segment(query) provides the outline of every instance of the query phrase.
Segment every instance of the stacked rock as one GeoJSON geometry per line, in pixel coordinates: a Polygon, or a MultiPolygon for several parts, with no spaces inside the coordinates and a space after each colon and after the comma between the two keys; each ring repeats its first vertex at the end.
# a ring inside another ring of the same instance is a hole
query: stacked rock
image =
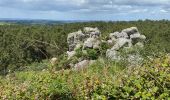
{"type": "Polygon", "coordinates": [[[76,45],[80,43],[82,41],[84,41],[82,40],[86,37],[85,36],[81,30],[79,30],[79,31],[68,34],[67,41],[67,42],[69,46],[69,51],[73,51],[75,49],[76,45]]]}
{"type": "MultiPolygon", "coordinates": [[[[98,49],[100,45],[101,42],[99,38],[101,33],[99,29],[97,28],[86,27],[83,29],[83,33],[80,29],[79,31],[68,34],[67,41],[69,48],[68,52],[67,50],[68,59],[69,59],[75,55],[76,54],[76,50],[82,47],[82,51],[88,48],[93,49],[98,49]]],[[[77,64],[75,64],[75,68],[78,69],[77,67],[83,67],[78,65],[83,65],[83,66],[87,64],[81,64],[85,62],[91,62],[87,60],[83,60],[85,61],[81,61],[77,64]]]]}
{"type": "Polygon", "coordinates": [[[130,27],[132,28],[128,28],[123,30],[119,33],[119,32],[110,33],[108,43],[109,44],[114,46],[112,48],[107,50],[106,55],[106,57],[111,59],[114,60],[120,60],[119,54],[119,50],[122,48],[131,48],[132,46],[136,46],[143,47],[143,43],[146,38],[145,36],[140,34],[137,28],[138,27],[130,27]]]}
{"type": "Polygon", "coordinates": [[[74,56],[75,52],[75,50],[81,47],[82,45],[83,47],[83,49],[89,48],[93,48],[91,49],[95,48],[95,49],[99,48],[100,43],[101,43],[99,39],[101,33],[99,29],[97,28],[85,27],[83,31],[85,32],[83,33],[80,29],[79,31],[68,34],[67,41],[69,47],[69,51],[67,51],[68,57],[68,58],[72,58],[70,57],[74,56]]]}
{"type": "MultiPolygon", "coordinates": [[[[145,36],[140,34],[137,28],[138,27],[133,27],[125,29],[120,32],[116,32],[112,33],[109,34],[109,40],[105,41],[100,39],[101,33],[99,29],[97,28],[85,27],[82,32],[80,29],[79,31],[68,34],[67,41],[69,48],[68,52],[67,50],[68,58],[68,59],[72,58],[76,53],[76,50],[81,48],[83,52],[86,51],[87,48],[94,49],[98,49],[100,48],[100,44],[103,42],[107,43],[111,48],[106,51],[106,57],[112,60],[120,60],[122,59],[120,55],[120,49],[124,49],[131,48],[135,46],[141,47],[141,49],[144,45],[143,46],[144,41],[146,38],[145,36]]],[[[79,69],[80,66],[82,68],[85,67],[89,64],[90,61],[86,59],[81,59],[81,57],[78,64],[73,65],[75,69],[79,69]]],[[[137,55],[129,55],[129,60],[131,60],[131,61],[139,58],[139,56],[137,55]]]]}

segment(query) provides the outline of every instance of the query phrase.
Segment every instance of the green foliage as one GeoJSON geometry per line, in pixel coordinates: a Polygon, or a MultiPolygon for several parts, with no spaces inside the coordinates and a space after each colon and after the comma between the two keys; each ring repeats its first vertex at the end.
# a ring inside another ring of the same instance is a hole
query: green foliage
{"type": "Polygon", "coordinates": [[[87,49],[87,57],[92,60],[96,60],[99,56],[100,55],[100,51],[95,49],[87,49]]]}
{"type": "Polygon", "coordinates": [[[96,87],[92,92],[90,96],[93,96],[90,98],[97,98],[104,97],[108,99],[150,99],[155,100],[170,99],[170,75],[170,59],[168,56],[163,58],[158,58],[152,61],[154,62],[150,63],[152,62],[147,62],[146,64],[139,68],[132,68],[124,72],[116,78],[117,83],[108,81],[105,81],[96,87]]]}
{"type": "Polygon", "coordinates": [[[70,68],[70,67],[69,63],[70,64],[72,60],[73,59],[75,58],[69,59],[68,58],[66,54],[62,54],[64,55],[60,55],[58,59],[59,59],[58,64],[56,66],[56,70],[66,69],[70,68]]]}
{"type": "Polygon", "coordinates": [[[169,99],[170,95],[170,60],[169,56],[158,54],[161,52],[168,53],[170,50],[169,41],[170,33],[170,21],[148,21],[124,22],[97,22],[77,23],[60,25],[46,26],[38,25],[32,26],[22,25],[4,25],[0,26],[0,69],[4,75],[10,70],[13,72],[5,76],[0,76],[0,99],[5,100],[34,100],[38,99],[42,100],[45,99],[50,100],[61,99],[66,100],[71,99],[75,99],[79,100],[83,99],[90,100],[88,99],[96,100],[100,99],[104,100],[111,99],[109,100],[120,99],[151,99],[156,100],[169,99]],[[144,59],[146,60],[141,67],[135,68],[126,68],[126,62],[122,61],[118,62],[110,61],[106,59],[101,57],[109,47],[107,44],[103,43],[99,50],[91,49],[87,49],[86,52],[79,49],[76,50],[76,55],[70,59],[67,59],[67,55],[63,53],[67,51],[67,45],[66,40],[68,32],[69,33],[87,26],[94,27],[98,27],[102,32],[102,38],[105,38],[109,33],[133,26],[137,26],[142,34],[145,34],[147,38],[144,49],[140,50],[136,48],[125,51],[121,51],[126,54],[129,53],[133,54],[137,52],[145,56],[158,57],[153,60],[144,59]],[[96,62],[86,69],[78,71],[74,71],[68,68],[70,67],[69,63],[77,63],[79,59],[77,58],[87,58],[91,60],[97,60],[96,62]],[[48,68],[50,64],[48,60],[44,60],[52,57],[56,56],[59,60],[55,67],[56,67],[57,71],[49,71],[48,68]],[[161,55],[160,57],[157,56],[161,55]]]}
{"type": "Polygon", "coordinates": [[[82,48],[80,48],[74,51],[76,51],[75,57],[84,59],[87,58],[87,54],[85,50],[83,52],[82,48]]]}
{"type": "Polygon", "coordinates": [[[21,73],[16,73],[14,78],[11,74],[10,79],[11,80],[4,80],[3,84],[1,84],[5,86],[2,88],[1,86],[0,88],[3,90],[3,88],[10,88],[8,89],[10,90],[6,90],[2,91],[0,97],[0,99],[11,99],[9,100],[24,99],[30,100],[39,99],[51,99],[53,100],[54,98],[57,99],[68,99],[70,96],[70,89],[65,85],[67,84],[64,77],[68,75],[67,73],[66,73],[61,76],[54,76],[51,74],[47,72],[40,73],[34,72],[19,72],[21,73]],[[16,76],[18,79],[19,80],[14,79],[16,76]],[[10,83],[5,85],[4,83],[10,83]],[[20,82],[21,81],[23,82],[20,82]]]}
{"type": "MultiPolygon", "coordinates": [[[[52,73],[48,71],[47,70],[42,72],[36,71],[18,72],[10,74],[0,80],[1,85],[0,86],[0,99],[25,99],[29,100],[40,99],[44,99],[53,100],[60,99],[64,100],[71,99],[85,99],[85,95],[83,94],[84,86],[90,78],[91,79],[95,79],[90,81],[93,83],[93,81],[97,84],[99,78],[100,80],[107,78],[105,77],[110,77],[114,75],[119,71],[121,67],[116,65],[116,63],[102,59],[100,58],[97,62],[92,65],[88,70],[81,71],[63,70],[57,71],[52,73]],[[103,67],[103,66],[107,66],[108,67],[103,67]]],[[[88,86],[87,90],[91,90],[92,89],[88,86]]],[[[86,95],[90,92],[86,91],[86,95]]]]}
{"type": "Polygon", "coordinates": [[[102,56],[105,56],[106,54],[107,49],[111,48],[110,47],[107,43],[103,42],[100,44],[100,52],[102,56]]]}
{"type": "Polygon", "coordinates": [[[33,71],[23,72],[19,72],[11,74],[8,74],[5,78],[1,77],[0,84],[1,82],[0,89],[0,99],[25,99],[29,100],[38,99],[46,99],[50,100],[59,99],[74,99],[78,100],[83,99],[90,100],[88,99],[99,100],[105,100],[110,99],[108,100],[119,99],[151,99],[156,100],[169,99],[170,95],[170,56],[162,56],[151,61],[146,61],[144,65],[140,67],[134,68],[126,68],[121,63],[117,62],[110,61],[102,58],[99,58],[96,63],[92,64],[88,69],[80,71],[66,70],[62,70],[54,72],[45,71],[41,72],[33,71]]]}

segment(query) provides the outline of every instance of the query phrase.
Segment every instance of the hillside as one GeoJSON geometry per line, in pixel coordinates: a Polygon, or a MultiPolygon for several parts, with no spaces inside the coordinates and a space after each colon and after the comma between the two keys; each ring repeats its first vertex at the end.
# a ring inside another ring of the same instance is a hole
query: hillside
{"type": "Polygon", "coordinates": [[[37,19],[11,19],[5,18],[7,19],[0,19],[0,23],[13,24],[17,24],[32,25],[53,25],[62,24],[71,23],[80,22],[84,22],[82,21],[77,21],[79,20],[75,21],[71,21],[67,20],[69,21],[65,20],[61,21],[51,20],[47,20],[43,19],[45,20],[37,19]]]}
{"type": "Polygon", "coordinates": [[[143,99],[151,99],[155,100],[170,99],[170,47],[170,21],[163,20],[159,21],[155,21],[145,20],[146,21],[114,22],[85,22],[57,24],[50,25],[48,24],[37,24],[35,25],[31,24],[20,24],[16,23],[11,25],[0,25],[0,75],[0,83],[2,84],[0,87],[0,99],[5,100],[35,100],[39,99],[50,100],[65,100],[69,99],[74,100],[99,100],[130,99],[134,100],[143,99]]]}

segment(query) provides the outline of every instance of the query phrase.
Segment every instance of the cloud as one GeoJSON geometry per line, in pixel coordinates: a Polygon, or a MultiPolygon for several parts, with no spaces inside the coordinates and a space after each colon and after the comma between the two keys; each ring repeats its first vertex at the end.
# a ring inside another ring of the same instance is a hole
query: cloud
{"type": "Polygon", "coordinates": [[[106,11],[110,10],[111,11],[115,10],[120,11],[122,8],[122,10],[127,9],[131,10],[133,8],[138,9],[142,9],[146,7],[156,6],[159,7],[166,7],[170,6],[170,0],[0,0],[0,6],[3,7],[8,7],[22,9],[30,10],[43,11],[47,11],[51,10],[56,11],[78,11],[78,10],[87,12],[87,8],[89,12],[90,11],[106,11]]]}
{"type": "Polygon", "coordinates": [[[15,9],[19,11],[28,12],[28,11],[32,12],[36,12],[41,13],[39,12],[46,14],[51,12],[62,13],[68,13],[73,15],[74,14],[78,16],[81,15],[95,15],[102,14],[111,15],[116,14],[114,15],[123,14],[138,14],[143,13],[147,14],[160,13],[169,13],[170,11],[170,0],[0,0],[0,7],[6,9],[15,9]]]}

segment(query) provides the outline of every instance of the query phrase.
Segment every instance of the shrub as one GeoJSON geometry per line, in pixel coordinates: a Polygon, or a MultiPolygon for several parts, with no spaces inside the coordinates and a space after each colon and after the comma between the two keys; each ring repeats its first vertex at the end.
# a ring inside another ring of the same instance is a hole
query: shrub
{"type": "Polygon", "coordinates": [[[76,52],[75,57],[85,59],[87,58],[87,55],[85,49],[83,52],[82,48],[80,48],[76,50],[76,52]]]}
{"type": "Polygon", "coordinates": [[[98,58],[100,55],[100,51],[95,49],[87,49],[87,57],[92,60],[94,60],[98,59],[98,58]]]}
{"type": "Polygon", "coordinates": [[[107,49],[111,48],[110,47],[107,43],[103,42],[102,42],[100,46],[100,52],[102,56],[105,56],[106,54],[107,49]]]}
{"type": "Polygon", "coordinates": [[[90,93],[91,98],[98,98],[117,99],[150,99],[154,100],[156,99],[160,100],[165,99],[170,99],[170,58],[168,57],[164,57],[163,59],[161,58],[153,60],[153,62],[147,63],[141,67],[139,68],[132,68],[128,70],[122,74],[117,78],[116,77],[116,82],[112,81],[105,81],[99,85],[90,93]]]}

